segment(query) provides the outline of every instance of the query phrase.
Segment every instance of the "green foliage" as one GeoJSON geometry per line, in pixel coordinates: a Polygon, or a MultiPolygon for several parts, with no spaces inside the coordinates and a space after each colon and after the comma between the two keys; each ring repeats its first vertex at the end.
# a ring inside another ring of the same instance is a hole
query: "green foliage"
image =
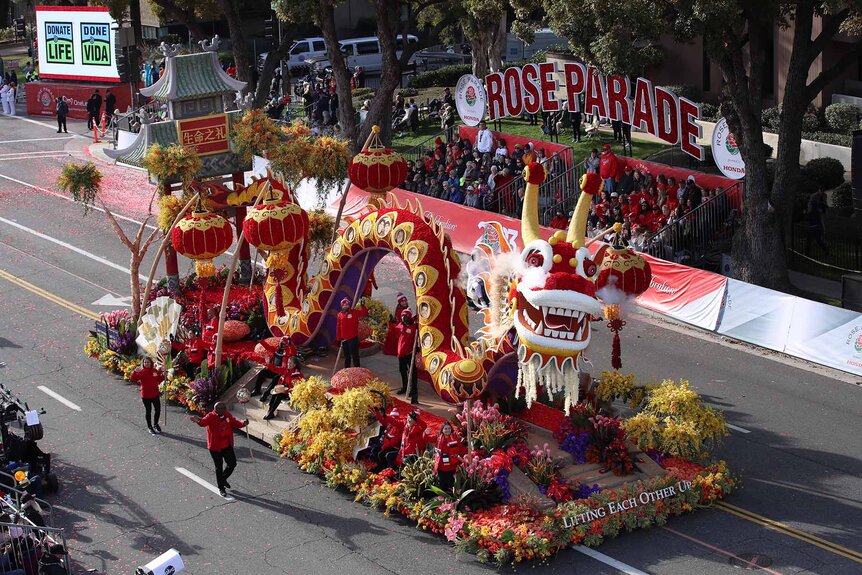
{"type": "Polygon", "coordinates": [[[700,90],[695,86],[687,84],[673,84],[664,86],[662,87],[672,92],[679,97],[683,97],[693,101],[699,100],[701,95],[700,90]]]}
{"type": "Polygon", "coordinates": [[[720,118],[720,114],[719,107],[715,105],[705,102],[701,104],[701,115],[702,119],[709,121],[716,121],[720,118]]]}
{"type": "Polygon", "coordinates": [[[848,182],[843,183],[833,190],[832,195],[832,207],[834,212],[842,216],[849,216],[853,214],[852,201],[852,185],[848,182]]]}
{"type": "Polygon", "coordinates": [[[376,91],[372,88],[356,88],[352,94],[354,99],[363,100],[373,96],[376,91]]]}
{"type": "Polygon", "coordinates": [[[94,204],[100,185],[103,176],[93,162],[69,162],[64,165],[56,183],[60,189],[69,193],[75,202],[83,204],[85,216],[94,204]]]}
{"type": "Polygon", "coordinates": [[[807,163],[802,173],[813,181],[824,189],[830,189],[836,187],[844,181],[844,168],[840,161],[836,159],[827,157],[814,159],[807,163]]]}
{"type": "Polygon", "coordinates": [[[780,125],[782,110],[781,106],[777,105],[763,110],[762,115],[762,125],[771,129],[777,131],[780,125]]]}
{"type": "Polygon", "coordinates": [[[471,64],[457,64],[455,65],[446,66],[436,69],[418,74],[411,79],[409,85],[411,88],[448,87],[454,86],[462,75],[473,73],[471,64]]]}
{"type": "Polygon", "coordinates": [[[803,131],[802,136],[805,139],[819,142],[829,144],[846,147],[850,147],[852,143],[852,136],[848,134],[840,134],[828,132],[815,131],[813,132],[803,131]]]}
{"type": "Polygon", "coordinates": [[[827,126],[833,132],[845,134],[849,134],[858,124],[859,108],[854,105],[846,103],[834,103],[825,108],[824,113],[827,126]]]}
{"type": "Polygon", "coordinates": [[[398,91],[398,94],[405,98],[413,97],[418,96],[418,89],[412,87],[403,88],[398,91]]]}
{"type": "Polygon", "coordinates": [[[566,44],[553,44],[545,49],[537,51],[530,59],[530,62],[535,63],[541,63],[546,61],[547,54],[550,52],[568,54],[572,52],[566,44]]]}
{"type": "Polygon", "coordinates": [[[802,124],[802,130],[805,132],[818,132],[822,127],[823,123],[819,115],[814,111],[808,111],[803,115],[802,124]]]}
{"type": "Polygon", "coordinates": [[[429,491],[436,481],[436,477],[434,473],[434,459],[427,453],[420,456],[412,463],[405,463],[401,471],[401,482],[404,495],[411,500],[418,500],[426,497],[426,492],[429,491]]]}

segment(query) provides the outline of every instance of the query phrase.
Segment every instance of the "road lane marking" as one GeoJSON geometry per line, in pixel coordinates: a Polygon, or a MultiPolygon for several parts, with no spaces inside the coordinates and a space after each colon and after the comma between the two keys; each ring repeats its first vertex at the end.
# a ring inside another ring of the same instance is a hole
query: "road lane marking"
{"type": "Polygon", "coordinates": [[[56,400],[70,408],[76,411],[82,411],[81,407],[74,403],[57,393],[43,385],[36,387],[56,400]]]}
{"type": "Polygon", "coordinates": [[[56,137],[40,138],[22,139],[12,140],[0,141],[0,144],[16,143],[29,142],[54,141],[65,140],[69,140],[75,137],[71,135],[66,136],[56,137]]]}
{"type": "MultiPolygon", "coordinates": [[[[114,263],[102,257],[77,247],[61,240],[52,237],[2,217],[0,217],[1,222],[25,232],[60,246],[117,270],[122,271],[127,274],[131,273],[129,269],[123,266],[114,263]]],[[[144,281],[148,281],[148,276],[138,273],[139,277],[144,281]]]]}
{"type": "Polygon", "coordinates": [[[718,553],[734,559],[747,565],[746,569],[758,570],[771,575],[783,575],[782,573],[766,567],[761,567],[756,564],[746,560],[732,553],[673,529],[665,526],[661,526],[662,529],[718,553]]]}
{"type": "Polygon", "coordinates": [[[100,318],[98,314],[37,286],[0,268],[0,277],[24,289],[33,293],[58,305],[95,321],[99,321],[100,318]]]}
{"type": "MultiPolygon", "coordinates": [[[[41,126],[50,128],[56,130],[56,124],[49,124],[44,122],[40,122],[32,119],[20,116],[8,116],[7,114],[6,118],[12,118],[41,126]]],[[[74,137],[86,139],[90,139],[91,136],[84,136],[77,134],[68,134],[72,137],[74,137]]]]}
{"type": "Polygon", "coordinates": [[[594,550],[588,547],[581,545],[571,547],[575,550],[596,560],[612,567],[628,575],[649,575],[649,574],[594,550]]]}
{"type": "MultiPolygon", "coordinates": [[[[218,488],[185,468],[179,467],[175,467],[175,470],[203,487],[221,497],[218,488]]],[[[227,501],[236,501],[233,497],[228,496],[224,498],[227,501]]]]}
{"type": "Polygon", "coordinates": [[[726,423],[726,427],[728,428],[744,434],[748,434],[752,432],[751,431],[741,427],[732,424],[726,423]]]}
{"type": "Polygon", "coordinates": [[[827,540],[807,532],[797,529],[778,521],[770,519],[734,505],[722,501],[715,504],[717,509],[762,526],[782,534],[818,547],[832,553],[862,564],[862,553],[827,540]]]}

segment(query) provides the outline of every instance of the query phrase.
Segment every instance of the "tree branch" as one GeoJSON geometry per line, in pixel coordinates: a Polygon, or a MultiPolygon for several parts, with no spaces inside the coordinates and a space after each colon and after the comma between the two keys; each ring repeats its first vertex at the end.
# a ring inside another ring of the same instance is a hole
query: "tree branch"
{"type": "Polygon", "coordinates": [[[142,222],[138,231],[136,234],[133,244],[135,247],[140,246],[140,243],[143,236],[144,231],[148,222],[152,216],[148,215],[143,222],[142,222]]]}
{"type": "Polygon", "coordinates": [[[115,232],[119,238],[130,251],[134,252],[134,246],[127,236],[126,234],[111,211],[102,199],[98,198],[100,204],[108,218],[115,232]]]}
{"type": "Polygon", "coordinates": [[[806,96],[809,102],[830,83],[838,77],[852,63],[862,56],[862,41],[855,44],[853,49],[843,55],[829,68],[824,70],[810,83],[806,87],[806,96]]]}
{"type": "Polygon", "coordinates": [[[850,14],[850,9],[846,8],[828,18],[820,18],[823,23],[820,34],[810,44],[810,51],[808,61],[809,68],[813,64],[819,54],[823,52],[828,44],[839,31],[841,26],[850,14]]]}

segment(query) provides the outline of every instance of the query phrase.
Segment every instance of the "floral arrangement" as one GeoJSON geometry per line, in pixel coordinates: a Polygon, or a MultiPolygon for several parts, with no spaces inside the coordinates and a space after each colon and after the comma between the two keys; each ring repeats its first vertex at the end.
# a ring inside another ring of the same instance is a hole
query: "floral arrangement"
{"type": "Polygon", "coordinates": [[[185,195],[181,198],[170,194],[166,194],[159,197],[157,204],[159,208],[157,216],[157,225],[163,232],[167,233],[170,229],[177,216],[183,208],[188,202],[190,198],[185,195]]]}
{"type": "Polygon", "coordinates": [[[317,253],[322,253],[326,251],[331,244],[336,224],[334,217],[325,212],[323,209],[316,209],[308,212],[309,222],[309,234],[308,239],[312,252],[317,253]]]}
{"type": "Polygon", "coordinates": [[[627,402],[632,409],[637,409],[642,402],[648,391],[649,386],[637,385],[635,374],[622,374],[617,371],[603,371],[599,377],[595,392],[595,396],[598,401],[610,403],[616,400],[627,402]]]}
{"type": "Polygon", "coordinates": [[[384,342],[388,329],[388,322],[393,312],[387,306],[377,299],[368,298],[364,303],[369,313],[360,321],[371,329],[371,334],[370,339],[377,342],[384,342]]]}
{"type": "Polygon", "coordinates": [[[209,372],[194,380],[191,385],[192,400],[194,404],[200,406],[204,412],[211,411],[215,404],[217,402],[224,390],[224,385],[221,378],[217,372],[209,372]]]}
{"type": "Polygon", "coordinates": [[[319,376],[310,376],[295,383],[293,388],[290,393],[289,400],[291,407],[303,413],[326,405],[326,394],[328,387],[327,383],[319,376]]]}
{"type": "Polygon", "coordinates": [[[692,390],[688,381],[682,379],[678,384],[671,380],[665,380],[648,391],[643,409],[625,422],[624,429],[641,450],[655,449],[663,453],[687,459],[703,458],[703,452],[718,445],[728,433],[723,414],[712,408],[703,404],[698,394],[692,390]]]}
{"type": "MultiPolygon", "coordinates": [[[[470,413],[472,435],[477,447],[489,453],[497,449],[504,448],[526,437],[527,427],[522,421],[509,415],[502,414],[498,404],[485,406],[481,401],[476,401],[471,404],[470,413]]],[[[456,416],[458,423],[465,433],[467,428],[466,404],[456,416]]]]}
{"type": "Polygon", "coordinates": [[[334,390],[344,390],[359,387],[363,387],[373,380],[375,380],[373,373],[367,368],[355,368],[351,367],[342,369],[336,372],[331,379],[331,385],[334,390]]]}
{"type": "Polygon", "coordinates": [[[232,124],[231,140],[234,152],[246,161],[250,162],[254,154],[260,154],[269,153],[280,145],[282,137],[275,122],[267,116],[263,109],[248,109],[237,123],[232,124]]]}
{"type": "Polygon", "coordinates": [[[148,149],[143,159],[143,167],[159,181],[161,186],[171,181],[180,181],[188,185],[202,168],[202,162],[197,152],[193,149],[178,144],[167,146],[163,146],[159,144],[153,144],[148,149]]]}
{"type": "Polygon", "coordinates": [[[597,415],[589,419],[592,426],[592,442],[586,453],[586,460],[591,463],[603,463],[606,469],[613,471],[617,475],[628,475],[634,472],[634,463],[626,445],[626,433],[622,426],[622,421],[618,418],[613,418],[597,415]]]}
{"type": "Polygon", "coordinates": [[[69,193],[75,202],[83,203],[85,216],[95,202],[103,177],[101,173],[93,162],[69,162],[64,165],[56,183],[60,189],[69,193]]]}

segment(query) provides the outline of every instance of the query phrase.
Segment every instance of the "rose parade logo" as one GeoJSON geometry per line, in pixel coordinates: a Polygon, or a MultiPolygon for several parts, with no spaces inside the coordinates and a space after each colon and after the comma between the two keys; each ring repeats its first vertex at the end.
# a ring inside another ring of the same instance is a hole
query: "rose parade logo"
{"type": "Polygon", "coordinates": [[[729,132],[727,136],[726,144],[726,148],[729,153],[733,155],[739,154],[738,146],[736,142],[733,134],[729,132]]]}
{"type": "Polygon", "coordinates": [[[856,352],[862,352],[862,333],[860,333],[857,338],[854,345],[856,352]]]}
{"type": "Polygon", "coordinates": [[[468,86],[465,95],[465,100],[469,106],[473,106],[477,100],[475,88],[472,86],[468,86]]]}
{"type": "Polygon", "coordinates": [[[52,93],[49,88],[41,87],[38,93],[37,99],[40,104],[45,107],[49,107],[55,101],[54,97],[52,93]]]}

